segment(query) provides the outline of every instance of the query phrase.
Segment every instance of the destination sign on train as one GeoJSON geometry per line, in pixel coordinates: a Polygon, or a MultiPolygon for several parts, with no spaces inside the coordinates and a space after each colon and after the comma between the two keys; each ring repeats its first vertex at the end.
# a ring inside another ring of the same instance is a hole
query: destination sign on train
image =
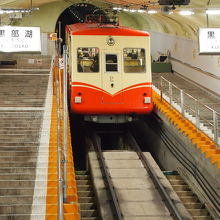
{"type": "Polygon", "coordinates": [[[202,54],[220,54],[220,28],[200,28],[199,31],[199,53],[202,54]]]}
{"type": "Polygon", "coordinates": [[[41,52],[41,48],[40,27],[28,27],[8,26],[0,26],[0,51],[3,52],[41,52]]]}

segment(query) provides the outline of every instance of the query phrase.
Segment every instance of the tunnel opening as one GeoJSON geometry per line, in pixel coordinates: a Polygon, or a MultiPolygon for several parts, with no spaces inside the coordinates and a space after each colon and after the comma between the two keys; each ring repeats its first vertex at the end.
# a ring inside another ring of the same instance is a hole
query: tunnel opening
{"type": "Polygon", "coordinates": [[[90,14],[99,15],[106,15],[106,13],[101,9],[91,4],[83,3],[79,3],[77,4],[71,5],[71,6],[65,9],[59,17],[56,23],[55,30],[55,31],[62,40],[61,48],[62,50],[64,43],[65,45],[65,29],[66,25],[78,23],[84,23],[86,15],[90,14]],[[60,24],[60,29],[59,27],[60,24]]]}

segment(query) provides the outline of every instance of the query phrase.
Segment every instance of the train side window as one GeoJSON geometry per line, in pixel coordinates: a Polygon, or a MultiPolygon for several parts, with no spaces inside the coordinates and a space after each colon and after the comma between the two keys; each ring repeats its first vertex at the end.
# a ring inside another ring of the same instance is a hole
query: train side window
{"type": "Polygon", "coordinates": [[[106,72],[118,72],[118,59],[117,54],[105,54],[105,60],[106,68],[106,72]]]}
{"type": "Polygon", "coordinates": [[[146,72],[146,62],[145,49],[141,48],[124,48],[123,52],[124,62],[124,72],[127,73],[142,73],[146,72]]]}
{"type": "Polygon", "coordinates": [[[80,72],[86,72],[84,73],[93,72],[99,72],[99,48],[93,47],[82,47],[77,49],[77,71],[80,72]]]}

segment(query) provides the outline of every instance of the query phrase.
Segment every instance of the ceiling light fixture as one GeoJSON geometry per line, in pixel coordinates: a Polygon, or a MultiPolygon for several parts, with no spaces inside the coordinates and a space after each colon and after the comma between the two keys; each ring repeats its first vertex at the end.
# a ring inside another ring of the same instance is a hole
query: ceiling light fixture
{"type": "Polygon", "coordinates": [[[220,9],[207,9],[206,12],[206,14],[213,15],[220,15],[220,9]]]}
{"type": "Polygon", "coordinates": [[[183,11],[179,11],[179,13],[180,15],[187,16],[195,14],[193,11],[189,10],[181,10],[183,11]]]}
{"type": "Polygon", "coordinates": [[[158,12],[155,10],[150,10],[146,12],[149,14],[156,14],[158,12]]]}
{"type": "Polygon", "coordinates": [[[0,14],[4,14],[19,13],[30,13],[31,11],[35,11],[40,9],[38,8],[34,8],[30,9],[0,9],[0,14]]]}

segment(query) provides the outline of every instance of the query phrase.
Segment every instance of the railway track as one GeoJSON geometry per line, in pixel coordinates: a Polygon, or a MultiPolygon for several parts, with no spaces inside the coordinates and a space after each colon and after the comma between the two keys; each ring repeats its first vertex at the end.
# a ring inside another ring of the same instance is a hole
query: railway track
{"type": "Polygon", "coordinates": [[[102,219],[131,219],[135,218],[142,219],[162,219],[166,220],[171,219],[192,219],[190,215],[183,205],[166,178],[162,173],[157,165],[149,153],[143,153],[140,149],[132,135],[128,133],[123,137],[129,150],[102,151],[99,137],[96,132],[92,134],[89,134],[89,137],[96,153],[93,152],[89,153],[89,162],[94,183],[96,195],[99,205],[99,209],[102,219]]]}

